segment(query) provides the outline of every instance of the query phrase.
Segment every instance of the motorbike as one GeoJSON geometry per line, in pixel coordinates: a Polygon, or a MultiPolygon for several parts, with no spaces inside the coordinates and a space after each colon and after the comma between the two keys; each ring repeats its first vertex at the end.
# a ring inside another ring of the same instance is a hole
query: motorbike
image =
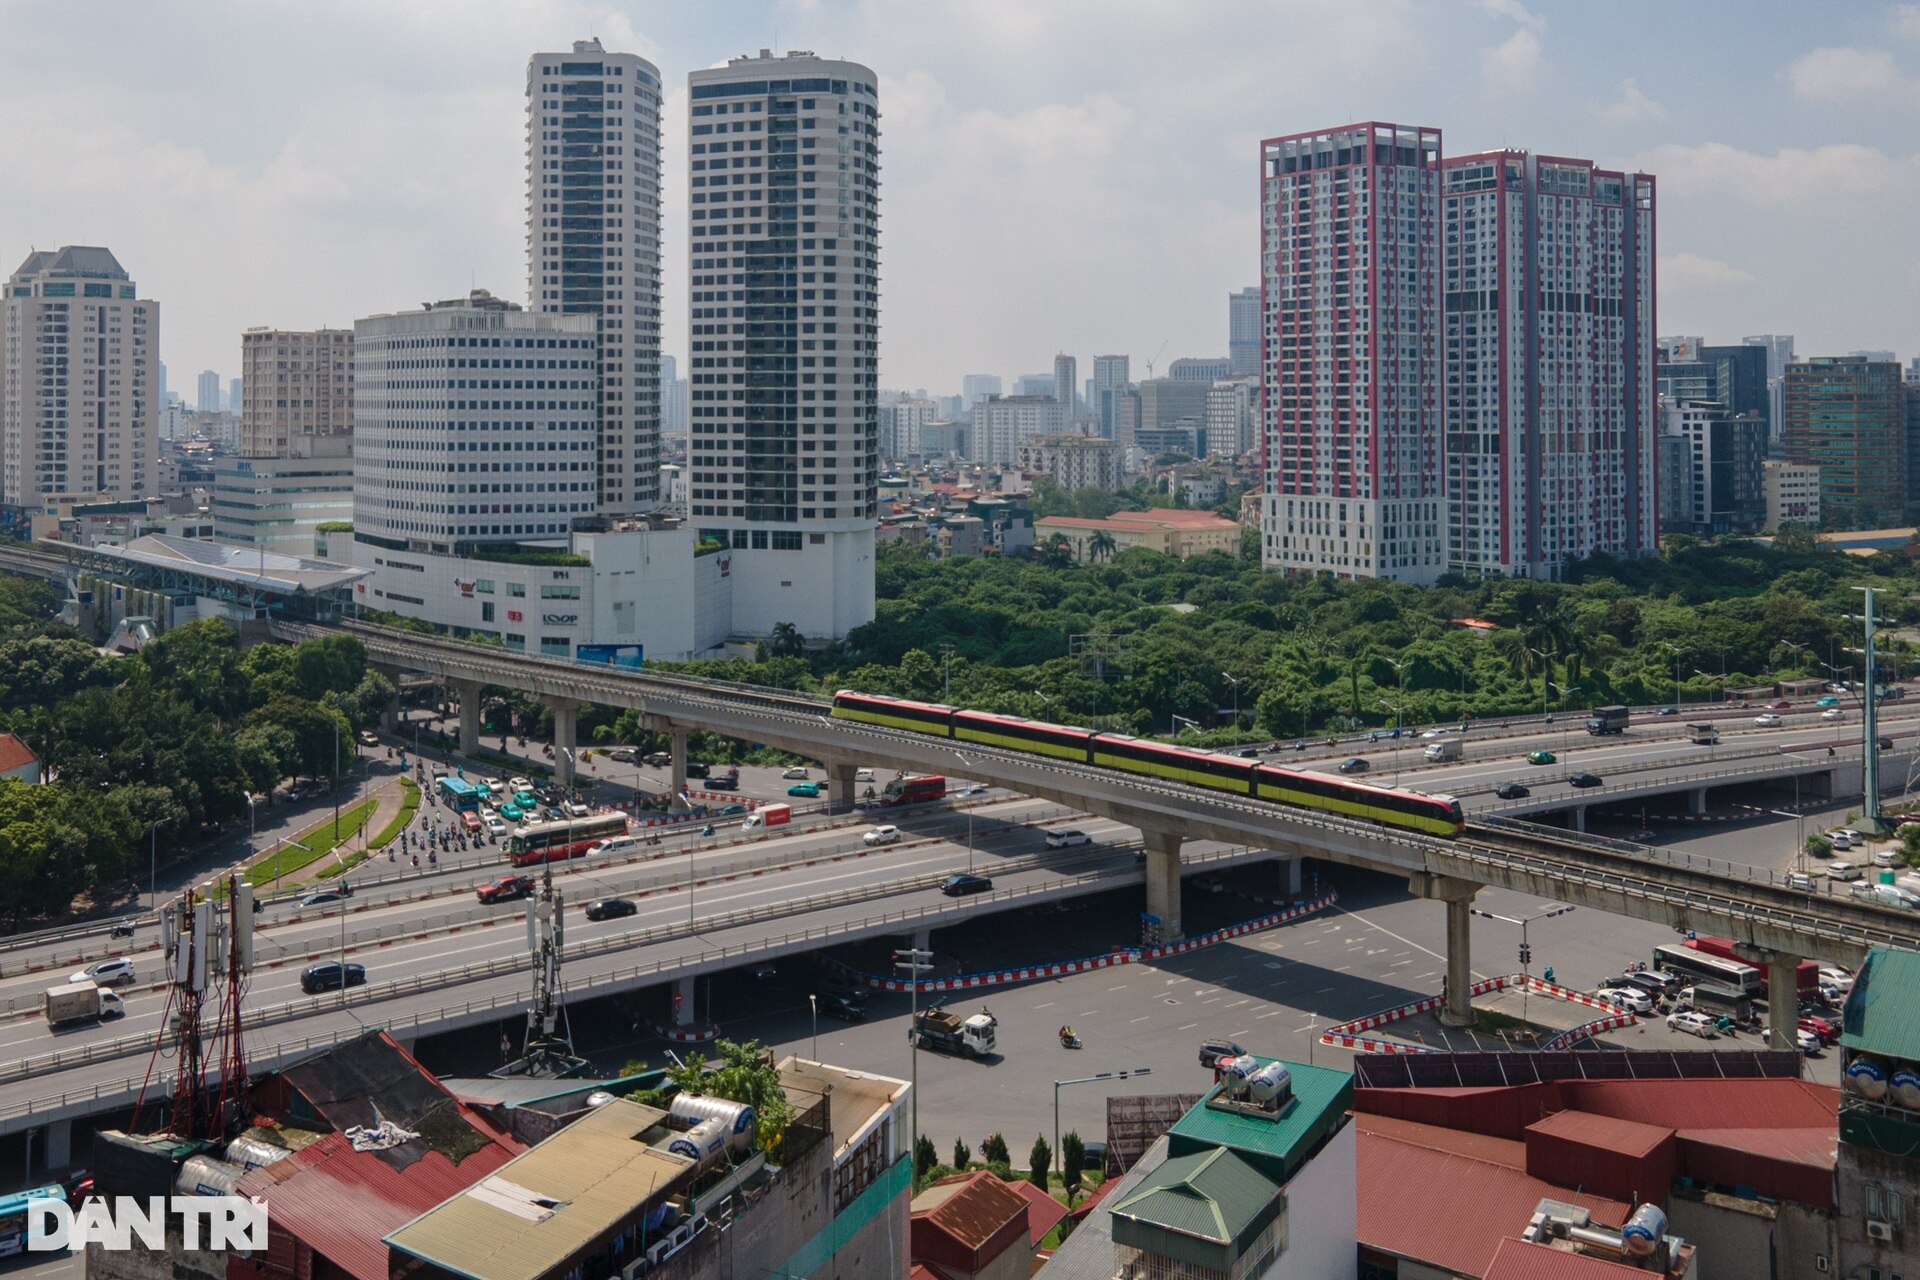
{"type": "Polygon", "coordinates": [[[1077,1050],[1083,1047],[1081,1038],[1074,1032],[1062,1032],[1059,1037],[1062,1048],[1077,1050]]]}
{"type": "Polygon", "coordinates": [[[716,829],[710,824],[701,827],[700,835],[707,837],[714,835],[716,829]]]}
{"type": "Polygon", "coordinates": [[[135,931],[134,926],[131,922],[123,921],[113,925],[109,935],[113,938],[129,938],[133,936],[135,931]]]}

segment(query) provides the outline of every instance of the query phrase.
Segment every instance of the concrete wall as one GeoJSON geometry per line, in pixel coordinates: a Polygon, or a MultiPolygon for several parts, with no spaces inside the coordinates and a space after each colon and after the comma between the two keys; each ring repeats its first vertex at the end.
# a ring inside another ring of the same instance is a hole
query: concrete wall
{"type": "MultiPolygon", "coordinates": [[[[1288,1246],[1264,1275],[1264,1280],[1352,1280],[1357,1271],[1357,1138],[1355,1126],[1349,1121],[1309,1160],[1287,1187],[1288,1246]]],[[[1410,1274],[1403,1263],[1402,1280],[1410,1274]]]]}
{"type": "Polygon", "coordinates": [[[1771,1264],[1777,1207],[1757,1201],[1734,1201],[1731,1197],[1717,1196],[1697,1198],[1674,1195],[1664,1207],[1669,1215],[1669,1232],[1697,1245],[1702,1279],[1779,1276],[1783,1278],[1789,1273],[1773,1271],[1771,1264]]]}
{"type": "Polygon", "coordinates": [[[730,557],[733,582],[733,634],[764,639],[779,622],[790,622],[809,640],[839,640],[854,628],[874,620],[874,536],[871,528],[857,531],[825,533],[821,544],[811,542],[813,534],[803,532],[799,551],[733,547],[730,557]]]}
{"type": "Polygon", "coordinates": [[[1920,1273],[1920,1198],[1914,1194],[1920,1171],[1913,1159],[1893,1156],[1879,1150],[1842,1141],[1839,1145],[1835,1173],[1835,1248],[1833,1276],[1846,1280],[1866,1276],[1868,1267],[1877,1268],[1883,1278],[1897,1272],[1911,1277],[1920,1273]],[[1869,1241],[1866,1232],[1868,1213],[1867,1183],[1877,1183],[1900,1193],[1900,1213],[1891,1219],[1894,1229],[1892,1242],[1869,1241]]]}

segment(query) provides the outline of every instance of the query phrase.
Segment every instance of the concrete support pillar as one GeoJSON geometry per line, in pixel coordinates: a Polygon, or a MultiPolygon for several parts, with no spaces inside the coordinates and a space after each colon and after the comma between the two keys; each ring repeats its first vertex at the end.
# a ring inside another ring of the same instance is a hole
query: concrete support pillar
{"type": "Polygon", "coordinates": [[[1297,898],[1302,891],[1302,866],[1304,859],[1297,855],[1286,857],[1280,865],[1287,895],[1297,898]]]}
{"type": "Polygon", "coordinates": [[[547,700],[553,715],[554,745],[554,777],[557,784],[570,787],[574,782],[578,703],[570,699],[552,698],[547,700]]]}
{"type": "Polygon", "coordinates": [[[673,1025],[677,1027],[687,1027],[695,1022],[695,978],[690,976],[675,979],[673,986],[673,1025]]]}
{"type": "Polygon", "coordinates": [[[1182,938],[1181,897],[1182,882],[1180,852],[1183,840],[1179,834],[1164,830],[1148,829],[1142,831],[1145,847],[1146,913],[1158,919],[1161,941],[1169,942],[1182,938]]]}
{"type": "Polygon", "coordinates": [[[382,731],[392,733],[398,729],[400,704],[397,695],[388,700],[381,709],[379,723],[382,731]]]}
{"type": "Polygon", "coordinates": [[[1471,903],[1480,886],[1468,881],[1422,873],[1410,878],[1410,887],[1416,896],[1445,901],[1447,908],[1447,967],[1444,993],[1447,1002],[1440,1012],[1440,1019],[1447,1025],[1464,1026],[1472,1022],[1471,992],[1472,980],[1470,934],[1471,903]]]}
{"type": "Polygon", "coordinates": [[[1708,805],[1707,800],[1708,788],[1703,787],[1692,790],[1688,794],[1688,813],[1695,816],[1704,815],[1707,811],[1708,805]]]}
{"type": "Polygon", "coordinates": [[[477,682],[456,681],[451,683],[451,690],[459,703],[459,727],[458,740],[460,754],[470,757],[478,751],[481,720],[481,684],[477,682]]]}
{"type": "Polygon", "coordinates": [[[1768,981],[1769,1047],[1776,1050],[1793,1050],[1797,1049],[1798,1007],[1797,976],[1801,956],[1774,952],[1766,955],[1768,981]]]}
{"type": "Polygon", "coordinates": [[[1572,831],[1583,833],[1587,830],[1587,806],[1577,806],[1572,809],[1570,818],[1572,831]]]}
{"type": "Polygon", "coordinates": [[[920,951],[931,951],[931,927],[917,929],[910,936],[909,944],[912,949],[920,951]]]}
{"type": "Polygon", "coordinates": [[[72,1150],[72,1120],[59,1120],[50,1123],[43,1129],[43,1164],[47,1170],[60,1170],[73,1163],[72,1150]]]}
{"type": "Polygon", "coordinates": [[[671,762],[671,793],[675,802],[686,791],[688,783],[687,770],[689,743],[689,731],[684,725],[674,724],[669,727],[671,762]]]}
{"type": "Polygon", "coordinates": [[[828,766],[829,776],[829,812],[839,814],[851,812],[859,797],[856,779],[857,765],[851,762],[829,761],[828,766]]]}

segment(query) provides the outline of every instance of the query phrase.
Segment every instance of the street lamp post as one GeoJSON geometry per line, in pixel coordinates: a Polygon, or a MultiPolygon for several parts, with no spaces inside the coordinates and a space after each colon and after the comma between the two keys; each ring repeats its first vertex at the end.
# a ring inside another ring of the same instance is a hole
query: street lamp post
{"type": "Polygon", "coordinates": [[[1053,1081],[1054,1105],[1053,1150],[1056,1162],[1060,1157],[1059,1093],[1062,1086],[1120,1080],[1151,1075],[1151,1068],[1141,1067],[1117,1072],[1102,1072],[1086,1077],[1053,1081]]]}
{"type": "Polygon", "coordinates": [[[817,1039],[817,996],[811,992],[808,997],[810,1006],[812,1021],[812,1057],[815,1062],[819,1062],[817,1039]]]}
{"type": "Polygon", "coordinates": [[[1402,715],[1402,708],[1399,704],[1382,699],[1382,706],[1394,712],[1395,719],[1392,751],[1393,755],[1395,786],[1399,783],[1402,715]]]}
{"type": "MultiPolygon", "coordinates": [[[[967,807],[967,873],[972,875],[974,868],[974,806],[970,803],[967,807]]],[[[970,770],[967,779],[971,785],[971,767],[975,762],[962,752],[954,751],[955,756],[970,770]]]]}
{"type": "Polygon", "coordinates": [[[910,1123],[912,1131],[909,1146],[910,1152],[916,1149],[919,1136],[917,1113],[919,1096],[917,1084],[917,1057],[920,1038],[917,1015],[917,1002],[919,975],[931,969],[931,950],[909,948],[895,950],[893,954],[895,970],[907,973],[910,992],[910,1087],[912,1098],[910,1123]]]}
{"type": "Polygon", "coordinates": [[[1240,713],[1238,689],[1239,680],[1228,672],[1222,671],[1222,677],[1228,681],[1232,687],[1234,700],[1233,725],[1236,735],[1240,725],[1240,713]]]}
{"type": "MultiPolygon", "coordinates": [[[[1571,905],[1561,905],[1548,910],[1521,917],[1511,917],[1486,911],[1478,908],[1469,908],[1471,915],[1520,926],[1522,934],[1518,955],[1523,969],[1523,978],[1530,978],[1531,947],[1528,940],[1527,929],[1530,923],[1567,914],[1576,908],[1571,905]]],[[[1523,1005],[1522,1022],[1526,1017],[1530,982],[1522,982],[1523,1005]]]]}
{"type": "MultiPolygon", "coordinates": [[[[150,907],[157,912],[157,834],[158,820],[154,820],[150,828],[150,907]]],[[[249,805],[251,811],[251,799],[249,795],[249,805]]]]}

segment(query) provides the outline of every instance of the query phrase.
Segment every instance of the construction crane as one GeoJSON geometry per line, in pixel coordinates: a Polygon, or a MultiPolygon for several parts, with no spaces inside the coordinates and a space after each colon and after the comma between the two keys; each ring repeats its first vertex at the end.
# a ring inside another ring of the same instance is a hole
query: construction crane
{"type": "Polygon", "coordinates": [[[1148,359],[1145,363],[1149,380],[1154,377],[1155,363],[1163,353],[1170,339],[1162,342],[1152,358],[1148,359]]]}

